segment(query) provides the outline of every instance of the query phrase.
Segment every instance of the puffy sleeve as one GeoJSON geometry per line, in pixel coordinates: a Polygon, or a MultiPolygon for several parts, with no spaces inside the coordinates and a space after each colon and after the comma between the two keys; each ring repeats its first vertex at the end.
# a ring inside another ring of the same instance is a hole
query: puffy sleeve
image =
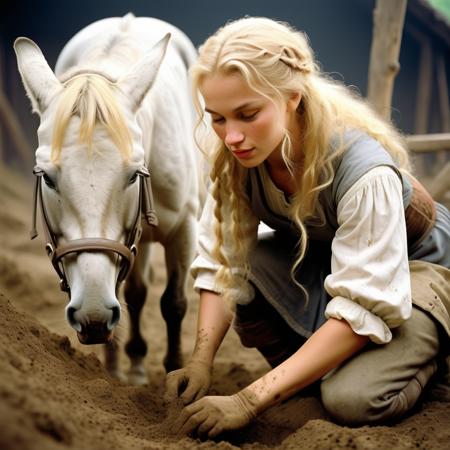
{"type": "Polygon", "coordinates": [[[389,342],[392,338],[391,329],[397,327],[410,317],[412,307],[406,233],[401,182],[397,174],[388,166],[381,166],[371,170],[361,178],[347,192],[338,204],[337,217],[339,227],[332,243],[331,274],[325,279],[325,289],[333,299],[328,303],[325,313],[326,317],[346,320],[357,334],[368,336],[373,342],[381,344],[389,342]]]}
{"type": "MultiPolygon", "coordinates": [[[[223,293],[223,287],[217,284],[215,276],[220,267],[220,263],[214,258],[213,253],[216,238],[214,229],[216,221],[214,214],[215,201],[211,194],[208,193],[200,220],[198,241],[197,248],[197,255],[191,266],[191,273],[194,278],[194,288],[197,292],[203,289],[219,293],[223,293]]],[[[248,282],[242,283],[242,271],[240,268],[232,267],[236,282],[234,298],[237,303],[245,304],[250,302],[254,296],[254,292],[248,282]]],[[[242,232],[243,237],[246,241],[247,248],[252,248],[255,244],[257,240],[257,233],[259,221],[255,216],[248,214],[241,221],[242,232]]],[[[226,201],[223,206],[223,217],[229,217],[230,213],[230,206],[226,201]]],[[[230,238],[229,233],[225,233],[225,251],[230,248],[230,238]]]]}

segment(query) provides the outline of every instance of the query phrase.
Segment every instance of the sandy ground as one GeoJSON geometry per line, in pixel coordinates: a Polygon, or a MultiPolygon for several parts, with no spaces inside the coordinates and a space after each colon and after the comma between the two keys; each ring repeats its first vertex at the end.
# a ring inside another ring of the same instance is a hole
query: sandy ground
{"type": "MultiPolygon", "coordinates": [[[[28,237],[31,219],[32,185],[0,165],[0,450],[46,450],[71,448],[79,450],[184,449],[267,449],[423,449],[429,450],[450,449],[450,403],[428,401],[417,407],[413,414],[394,426],[349,428],[336,425],[326,417],[318,399],[311,397],[297,398],[269,410],[246,429],[225,436],[215,441],[203,441],[172,435],[167,418],[169,414],[162,399],[165,375],[162,364],[166,343],[165,326],[159,310],[159,299],[166,279],[161,248],[157,247],[154,258],[154,282],[148,297],[142,323],[149,350],[146,363],[150,376],[150,384],[142,387],[129,386],[111,379],[102,367],[102,346],[81,346],[64,318],[65,295],[59,291],[57,279],[45,254],[42,239],[30,241],[28,237]]],[[[212,392],[218,394],[230,394],[243,387],[267,370],[268,366],[256,351],[245,349],[240,345],[237,337],[232,331],[227,337],[217,357],[212,392]]],[[[183,347],[186,358],[192,350],[195,329],[197,298],[191,289],[189,307],[183,330],[183,347]]],[[[126,340],[126,318],[120,326],[121,342],[126,340]]],[[[127,360],[123,357],[121,361],[126,371],[127,360]]]]}

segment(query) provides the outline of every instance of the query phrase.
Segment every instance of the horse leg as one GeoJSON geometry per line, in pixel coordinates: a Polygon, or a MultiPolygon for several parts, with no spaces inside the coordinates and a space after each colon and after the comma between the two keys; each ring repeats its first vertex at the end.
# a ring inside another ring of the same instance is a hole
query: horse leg
{"type": "Polygon", "coordinates": [[[161,310],[163,318],[166,322],[167,332],[167,351],[164,360],[164,366],[167,372],[177,369],[182,367],[183,360],[181,350],[181,324],[187,308],[187,301],[183,291],[183,284],[181,281],[181,274],[175,269],[169,273],[169,277],[168,284],[161,298],[161,310]]]}
{"type": "Polygon", "coordinates": [[[125,350],[130,360],[130,368],[128,372],[128,380],[130,384],[137,385],[143,385],[148,383],[148,377],[143,362],[147,352],[147,345],[141,334],[140,327],[140,318],[142,309],[145,303],[147,292],[147,287],[143,276],[145,267],[150,255],[150,245],[141,246],[133,268],[126,282],[124,293],[129,314],[130,326],[130,332],[129,339],[125,347],[125,350]]]}
{"type": "Polygon", "coordinates": [[[111,376],[116,379],[123,382],[127,381],[125,374],[121,371],[119,367],[118,348],[118,339],[116,335],[117,331],[116,331],[113,340],[109,342],[104,345],[104,351],[105,365],[106,369],[111,376]]]}
{"type": "Polygon", "coordinates": [[[194,250],[194,231],[196,225],[193,220],[186,220],[180,227],[175,235],[165,248],[165,255],[168,278],[168,284],[161,298],[161,303],[160,303],[162,315],[166,323],[168,344],[166,354],[164,360],[164,366],[167,372],[180,368],[183,363],[181,344],[181,324],[187,309],[186,287],[188,270],[193,258],[194,250]]]}

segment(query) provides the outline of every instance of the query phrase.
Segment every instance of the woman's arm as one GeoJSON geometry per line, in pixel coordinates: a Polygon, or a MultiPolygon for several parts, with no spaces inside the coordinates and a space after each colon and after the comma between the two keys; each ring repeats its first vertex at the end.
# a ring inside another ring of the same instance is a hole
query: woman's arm
{"type": "Polygon", "coordinates": [[[195,360],[207,364],[212,365],[216,353],[224,337],[230,326],[233,316],[232,311],[225,305],[221,296],[215,292],[202,290],[200,296],[200,301],[198,317],[197,332],[196,342],[191,360],[195,360]]]}
{"type": "Polygon", "coordinates": [[[369,337],[356,334],[345,320],[328,319],[305,343],[299,350],[281,364],[253,383],[245,389],[245,395],[254,399],[255,409],[256,414],[281,401],[286,399],[317,380],[361,349],[368,341],[369,337]]]}
{"type": "Polygon", "coordinates": [[[369,337],[357,335],[344,320],[329,319],[326,323],[319,328],[298,351],[281,364],[233,396],[211,396],[205,397],[184,408],[179,417],[176,426],[180,434],[196,433],[198,435],[206,435],[211,438],[225,431],[240,428],[249,424],[257,414],[289,397],[320,378],[329,371],[360,350],[368,341],[369,337]]]}

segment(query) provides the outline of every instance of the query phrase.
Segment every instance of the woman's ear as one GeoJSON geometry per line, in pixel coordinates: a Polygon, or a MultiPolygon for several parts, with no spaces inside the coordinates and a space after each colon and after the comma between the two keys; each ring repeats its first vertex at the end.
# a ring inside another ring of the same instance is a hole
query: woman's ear
{"type": "Polygon", "coordinates": [[[292,112],[296,111],[300,104],[302,96],[299,92],[294,92],[290,94],[289,99],[288,97],[287,108],[288,112],[292,112]]]}

